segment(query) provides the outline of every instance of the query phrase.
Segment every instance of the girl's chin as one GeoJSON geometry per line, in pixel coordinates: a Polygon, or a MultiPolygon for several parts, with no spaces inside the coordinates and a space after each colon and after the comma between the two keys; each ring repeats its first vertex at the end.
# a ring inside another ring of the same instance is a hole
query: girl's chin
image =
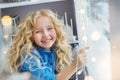
{"type": "Polygon", "coordinates": [[[45,46],[45,45],[42,47],[48,50],[51,50],[49,49],[53,46],[45,46]]]}

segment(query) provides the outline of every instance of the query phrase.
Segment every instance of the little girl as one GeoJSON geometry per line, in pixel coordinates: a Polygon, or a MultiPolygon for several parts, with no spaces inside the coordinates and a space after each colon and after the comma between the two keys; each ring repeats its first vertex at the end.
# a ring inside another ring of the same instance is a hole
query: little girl
{"type": "Polygon", "coordinates": [[[68,42],[66,34],[63,29],[65,26],[63,22],[59,19],[57,17],[51,10],[43,9],[42,10],[30,13],[29,13],[25,19],[21,21],[18,27],[19,27],[17,34],[14,37],[14,41],[11,48],[9,52],[9,59],[11,68],[21,73],[23,72],[27,72],[31,74],[30,80],[68,80],[76,71],[76,62],[79,70],[83,65],[85,65],[87,61],[87,56],[84,49],[79,51],[73,60],[72,53],[72,49],[69,43],[68,42]]]}

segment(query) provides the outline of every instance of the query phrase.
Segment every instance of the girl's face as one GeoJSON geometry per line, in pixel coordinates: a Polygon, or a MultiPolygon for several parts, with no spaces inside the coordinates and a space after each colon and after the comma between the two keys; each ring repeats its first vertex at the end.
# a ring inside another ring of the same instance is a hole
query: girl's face
{"type": "Polygon", "coordinates": [[[35,27],[33,33],[33,38],[35,42],[38,46],[42,47],[48,50],[50,50],[51,46],[52,47],[56,40],[56,32],[54,26],[52,22],[48,17],[44,16],[41,16],[37,18],[35,27]]]}

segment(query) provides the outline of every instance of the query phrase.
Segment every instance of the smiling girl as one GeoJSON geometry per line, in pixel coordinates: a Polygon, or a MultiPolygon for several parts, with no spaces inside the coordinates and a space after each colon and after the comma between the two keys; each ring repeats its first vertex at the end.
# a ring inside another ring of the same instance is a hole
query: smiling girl
{"type": "Polygon", "coordinates": [[[68,80],[76,71],[76,64],[78,60],[78,69],[80,69],[87,61],[87,55],[86,55],[84,50],[80,50],[77,54],[73,60],[72,55],[72,49],[69,43],[68,44],[67,36],[64,30],[63,29],[65,26],[63,22],[50,10],[46,9],[43,9],[38,11],[30,13],[26,16],[26,18],[21,21],[18,27],[20,28],[14,38],[14,41],[11,48],[9,52],[9,60],[11,68],[21,73],[23,72],[27,72],[30,73],[31,77],[29,78],[32,80],[68,80]]]}

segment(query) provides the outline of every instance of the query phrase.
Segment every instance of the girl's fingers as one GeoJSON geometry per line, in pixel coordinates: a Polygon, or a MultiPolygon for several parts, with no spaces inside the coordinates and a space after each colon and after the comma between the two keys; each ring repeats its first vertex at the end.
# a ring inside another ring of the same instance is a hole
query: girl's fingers
{"type": "Polygon", "coordinates": [[[86,54],[87,53],[90,47],[88,45],[85,49],[86,54]]]}
{"type": "Polygon", "coordinates": [[[78,57],[78,62],[79,60],[81,64],[82,63],[84,65],[88,62],[88,58],[87,54],[79,54],[78,57]]]}
{"type": "Polygon", "coordinates": [[[84,48],[88,50],[90,47],[88,46],[84,48]]]}
{"type": "Polygon", "coordinates": [[[86,65],[88,61],[88,57],[87,52],[89,48],[90,47],[85,47],[84,49],[80,49],[77,55],[76,54],[76,59],[78,62],[78,66],[80,67],[86,65]]]}
{"type": "Polygon", "coordinates": [[[81,54],[84,53],[88,52],[89,48],[90,47],[85,47],[84,49],[80,49],[79,53],[81,54]]]}

